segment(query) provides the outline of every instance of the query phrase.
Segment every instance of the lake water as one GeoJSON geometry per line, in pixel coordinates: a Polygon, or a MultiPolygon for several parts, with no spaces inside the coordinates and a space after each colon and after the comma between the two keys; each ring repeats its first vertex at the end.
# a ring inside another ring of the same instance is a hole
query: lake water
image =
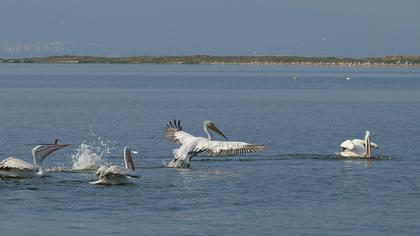
{"type": "Polygon", "coordinates": [[[0,221],[1,235],[295,235],[420,235],[420,68],[291,67],[236,65],[65,65],[43,64],[0,64],[0,160],[12,155],[31,162],[31,148],[38,143],[52,142],[56,138],[73,146],[57,151],[43,162],[50,170],[50,177],[18,180],[12,179],[0,180],[0,221]],[[202,156],[194,158],[189,169],[174,169],[162,168],[162,163],[171,159],[171,150],[176,147],[165,140],[163,130],[167,120],[180,119],[186,132],[203,136],[201,121],[209,118],[232,140],[269,144],[271,148],[265,152],[244,156],[214,159],[202,156]],[[85,165],[90,159],[99,158],[105,162],[118,164],[122,163],[122,149],[126,145],[139,152],[134,159],[142,178],[131,180],[135,184],[123,186],[94,186],[88,183],[96,179],[92,171],[74,171],[71,166],[85,165]],[[371,130],[372,140],[381,147],[374,151],[374,160],[336,158],[341,141],[351,138],[363,138],[366,129],[371,130]]]}

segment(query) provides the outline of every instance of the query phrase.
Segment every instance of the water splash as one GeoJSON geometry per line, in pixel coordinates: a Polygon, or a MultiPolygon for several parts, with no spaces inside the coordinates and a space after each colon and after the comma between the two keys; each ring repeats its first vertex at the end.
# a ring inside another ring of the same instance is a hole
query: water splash
{"type": "Polygon", "coordinates": [[[98,154],[95,150],[96,149],[94,146],[84,143],[83,143],[76,149],[76,153],[72,155],[73,165],[72,169],[77,170],[91,170],[96,169],[102,165],[105,164],[104,160],[102,158],[104,151],[103,151],[98,154]]]}
{"type": "Polygon", "coordinates": [[[104,156],[109,155],[115,148],[115,143],[108,140],[104,140],[103,138],[98,136],[91,132],[91,135],[95,136],[95,141],[89,144],[84,140],[81,145],[75,151],[77,152],[72,155],[73,164],[72,169],[77,171],[88,170],[95,170],[101,166],[107,164],[105,160],[104,161],[104,156]]]}

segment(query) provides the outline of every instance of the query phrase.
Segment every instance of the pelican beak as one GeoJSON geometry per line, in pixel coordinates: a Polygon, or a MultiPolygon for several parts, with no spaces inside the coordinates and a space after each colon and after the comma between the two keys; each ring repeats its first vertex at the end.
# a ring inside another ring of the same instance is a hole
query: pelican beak
{"type": "Polygon", "coordinates": [[[56,151],[65,147],[69,146],[71,144],[43,144],[35,146],[32,151],[33,156],[36,156],[42,159],[47,156],[56,151]]]}
{"type": "Polygon", "coordinates": [[[365,143],[366,141],[365,147],[366,145],[365,149],[366,147],[366,156],[367,158],[371,158],[372,156],[372,149],[371,140],[369,135],[367,135],[366,139],[365,143]]]}
{"type": "Polygon", "coordinates": [[[134,163],[132,155],[133,152],[127,147],[125,147],[124,150],[124,163],[126,168],[129,169],[133,170],[134,172],[135,168],[134,163]]]}
{"type": "Polygon", "coordinates": [[[68,146],[70,146],[70,144],[50,144],[46,145],[45,151],[46,155],[48,155],[60,149],[64,148],[68,146]]]}
{"type": "Polygon", "coordinates": [[[217,133],[223,137],[227,140],[229,139],[223,134],[223,132],[218,129],[213,123],[210,123],[208,126],[208,128],[217,133]]]}

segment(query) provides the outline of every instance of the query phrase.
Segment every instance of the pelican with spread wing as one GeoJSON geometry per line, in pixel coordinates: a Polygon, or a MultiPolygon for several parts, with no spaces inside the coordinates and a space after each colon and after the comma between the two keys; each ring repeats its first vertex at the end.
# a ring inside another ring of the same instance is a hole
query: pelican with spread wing
{"type": "Polygon", "coordinates": [[[32,150],[32,156],[34,164],[25,161],[14,157],[10,157],[0,162],[0,176],[7,178],[27,178],[37,176],[41,177],[46,175],[43,164],[43,160],[49,155],[54,152],[65,147],[69,146],[69,144],[58,144],[58,140],[57,138],[53,144],[42,144],[35,146],[32,150]]]}
{"type": "Polygon", "coordinates": [[[173,143],[182,145],[177,149],[173,150],[174,159],[167,163],[166,162],[166,167],[179,168],[189,168],[191,159],[198,154],[204,152],[211,156],[230,156],[256,152],[266,150],[266,146],[262,144],[251,144],[243,142],[229,141],[214,141],[210,131],[216,132],[227,140],[228,139],[215,125],[212,121],[207,120],[203,121],[203,128],[208,138],[194,136],[188,133],[183,131],[180,121],[181,120],[170,121],[167,125],[165,132],[165,136],[173,143]]]}
{"type": "Polygon", "coordinates": [[[359,139],[347,140],[343,142],[340,146],[342,150],[340,153],[341,156],[346,157],[365,157],[369,158],[372,157],[372,147],[376,149],[378,149],[378,145],[376,143],[372,142],[371,141],[370,131],[367,130],[365,135],[365,139],[363,140],[359,139]]]}
{"type": "Polygon", "coordinates": [[[138,176],[135,170],[132,154],[137,153],[131,150],[127,147],[124,147],[124,166],[115,165],[107,166],[102,166],[97,170],[95,175],[100,179],[96,181],[90,183],[92,184],[101,185],[117,185],[128,184],[130,183],[129,178],[132,177],[137,178],[138,176]]]}

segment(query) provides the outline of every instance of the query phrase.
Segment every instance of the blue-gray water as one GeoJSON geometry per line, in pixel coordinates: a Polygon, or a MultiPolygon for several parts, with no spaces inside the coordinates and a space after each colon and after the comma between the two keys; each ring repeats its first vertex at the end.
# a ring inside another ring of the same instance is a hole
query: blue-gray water
{"type": "Polygon", "coordinates": [[[141,177],[133,180],[134,185],[107,187],[89,185],[89,181],[96,180],[92,172],[77,173],[68,171],[52,172],[49,177],[20,180],[3,180],[0,184],[0,223],[1,235],[113,235],[117,233],[127,235],[418,235],[420,231],[420,125],[420,68],[278,67],[219,65],[74,65],[0,64],[0,160],[12,155],[30,161],[33,144],[50,142],[57,137],[64,143],[71,143],[72,147],[58,151],[45,160],[45,165],[51,168],[60,167],[70,170],[73,156],[82,142],[94,145],[103,141],[112,151],[104,157],[109,162],[120,164],[124,144],[139,152],[134,159],[141,177]],[[212,159],[203,156],[193,159],[191,169],[169,169],[160,167],[163,162],[170,159],[173,146],[163,136],[164,124],[171,119],[181,119],[185,131],[204,136],[201,126],[202,119],[211,119],[230,139],[267,144],[272,148],[265,152],[246,156],[212,159]],[[374,150],[375,160],[341,159],[335,156],[341,142],[349,138],[363,138],[366,128],[372,132],[372,141],[380,145],[380,150],[374,150]]]}

